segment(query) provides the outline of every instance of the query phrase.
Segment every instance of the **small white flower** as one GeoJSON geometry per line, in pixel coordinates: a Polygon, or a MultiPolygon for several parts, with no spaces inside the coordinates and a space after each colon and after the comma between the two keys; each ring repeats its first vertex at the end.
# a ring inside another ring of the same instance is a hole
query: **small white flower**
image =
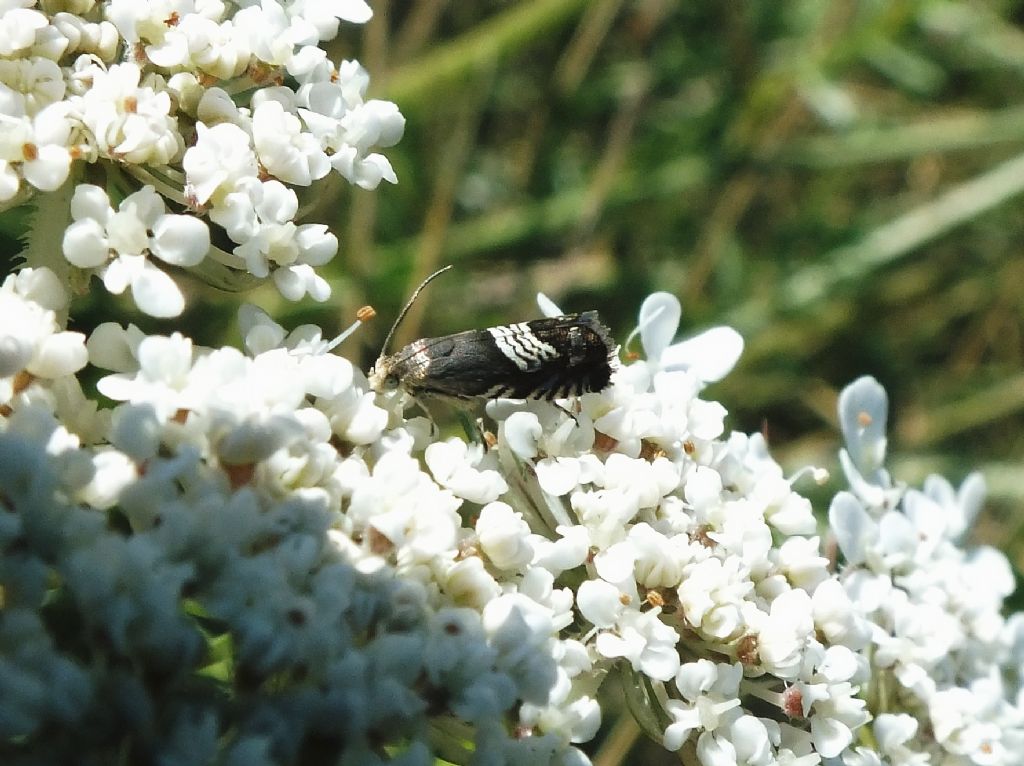
{"type": "Polygon", "coordinates": [[[361,391],[355,388],[347,388],[317,403],[329,418],[333,431],[346,441],[355,444],[370,444],[380,437],[387,425],[388,419],[388,411],[376,405],[376,396],[370,391],[361,391]]]}
{"type": "Polygon", "coordinates": [[[271,174],[288,183],[307,186],[314,180],[324,177],[330,171],[330,164],[317,139],[311,134],[302,132],[299,118],[284,109],[279,101],[269,100],[261,103],[254,110],[252,119],[253,143],[261,163],[271,174]]]}
{"type": "Polygon", "coordinates": [[[460,497],[475,503],[482,504],[490,503],[508,491],[508,485],[502,476],[492,468],[477,469],[484,459],[484,453],[481,445],[468,446],[463,440],[454,437],[442,442],[436,442],[428,446],[424,454],[424,460],[437,482],[460,497]]]}
{"type": "Polygon", "coordinates": [[[553,654],[555,646],[555,629],[548,610],[522,594],[504,594],[485,605],[482,615],[484,629],[498,654],[495,666],[519,681],[522,699],[542,705],[550,697],[550,687],[556,676],[556,666],[553,654]]]}
{"type": "Polygon", "coordinates": [[[73,112],[89,132],[88,141],[103,157],[139,164],[165,165],[180,157],[184,149],[184,141],[170,112],[171,104],[169,93],[141,83],[142,72],[137,64],[128,62],[114,65],[107,69],[94,65],[77,74],[80,79],[91,81],[90,86],[74,103],[73,112]]]}
{"type": "Polygon", "coordinates": [[[0,132],[0,161],[5,162],[7,179],[0,190],[9,199],[18,189],[16,169],[25,181],[41,191],[53,191],[59,188],[67,178],[70,170],[71,156],[69,144],[72,124],[68,116],[68,103],[59,101],[42,108],[31,118],[20,111],[27,105],[18,103],[16,114],[3,115],[3,128],[0,132]]]}
{"type": "Polygon", "coordinates": [[[182,162],[190,192],[199,204],[211,202],[216,206],[222,204],[223,198],[240,186],[243,179],[256,178],[258,166],[249,135],[238,126],[228,122],[220,123],[210,127],[202,122],[197,122],[197,142],[185,152],[182,162]]]}
{"type": "Polygon", "coordinates": [[[193,362],[193,347],[191,341],[178,333],[174,333],[171,337],[151,336],[145,337],[139,344],[137,350],[137,367],[134,373],[116,373],[101,379],[96,386],[107,397],[115,400],[154,405],[161,419],[167,419],[180,409],[196,406],[197,402],[191,397],[189,376],[193,362]]]}
{"type": "Polygon", "coordinates": [[[204,72],[220,79],[227,80],[242,74],[250,63],[251,51],[248,36],[239,32],[230,20],[219,22],[211,18],[206,18],[195,12],[182,17],[177,26],[177,31],[184,40],[187,55],[182,63],[186,65],[193,65],[204,72]]]}
{"type": "Polygon", "coordinates": [[[576,598],[577,605],[584,618],[599,628],[611,628],[622,613],[624,608],[621,591],[612,584],[600,579],[584,581],[579,587],[576,598]]]}
{"type": "Polygon", "coordinates": [[[396,554],[400,566],[408,566],[432,560],[453,550],[460,526],[460,520],[456,510],[462,502],[449,491],[440,489],[427,475],[421,472],[415,459],[397,452],[389,452],[380,458],[374,466],[370,477],[358,483],[353,492],[347,514],[359,529],[371,528],[382,535],[397,549],[396,554]]]}
{"type": "Polygon", "coordinates": [[[852,743],[854,730],[867,723],[871,717],[867,710],[865,701],[855,696],[858,689],[849,682],[858,673],[859,665],[856,655],[844,646],[834,646],[824,649],[819,645],[814,645],[805,660],[805,667],[801,674],[802,678],[793,685],[801,694],[803,713],[810,720],[812,738],[816,751],[826,758],[836,757],[852,743]]]}
{"type": "Polygon", "coordinates": [[[50,379],[72,374],[84,367],[87,360],[84,334],[60,330],[54,310],[45,307],[31,298],[34,292],[46,294],[46,290],[33,291],[33,283],[44,285],[49,282],[43,270],[27,270],[15,275],[8,276],[0,289],[0,377],[8,377],[25,370],[35,376],[50,379]]]}
{"type": "MultiPolygon", "coordinates": [[[[72,12],[58,12],[51,17],[51,26],[42,31],[42,35],[38,35],[33,51],[44,57],[57,61],[63,56],[79,53],[90,54],[107,63],[113,63],[122,40],[115,26],[105,19],[97,23],[91,22],[72,12]]],[[[91,7],[93,0],[82,0],[91,7]]]]}
{"type": "Polygon", "coordinates": [[[718,327],[710,329],[688,340],[672,344],[681,316],[681,308],[678,299],[670,293],[660,292],[650,295],[641,307],[638,328],[632,335],[640,334],[648,363],[653,369],[688,370],[701,382],[713,382],[721,379],[732,369],[744,349],[742,337],[730,327],[718,327]]]}
{"type": "Polygon", "coordinates": [[[583,525],[561,526],[556,527],[557,539],[551,540],[539,535],[533,541],[535,552],[534,565],[546,569],[556,575],[583,564],[588,556],[590,545],[589,531],[583,525]]]}
{"type": "Polygon", "coordinates": [[[317,28],[320,40],[331,40],[336,36],[338,28],[338,21],[343,20],[350,23],[359,24],[367,23],[372,16],[372,11],[369,5],[363,0],[297,0],[289,4],[289,14],[300,15],[306,20],[317,28]]]}
{"type": "Polygon", "coordinates": [[[676,630],[660,621],[660,607],[642,613],[635,608],[625,608],[618,617],[614,629],[600,632],[595,639],[595,647],[602,656],[609,658],[622,657],[628,660],[634,669],[656,680],[667,681],[674,676],[679,667],[679,658],[676,648],[679,638],[676,630]]]}
{"type": "Polygon", "coordinates": [[[475,528],[481,549],[495,567],[504,570],[521,570],[533,559],[533,549],[529,539],[530,529],[519,513],[514,512],[510,505],[500,502],[490,502],[481,509],[475,528]]]}
{"type": "Polygon", "coordinates": [[[560,734],[565,741],[574,742],[588,741],[596,734],[601,720],[601,708],[593,695],[600,683],[592,674],[593,664],[590,651],[580,641],[570,640],[558,641],[552,654],[558,661],[557,678],[547,705],[541,706],[525,703],[520,710],[521,721],[528,726],[538,727],[544,732],[560,734]]]}
{"type": "Polygon", "coordinates": [[[139,477],[136,463],[128,456],[116,450],[105,450],[96,453],[93,458],[95,472],[89,484],[80,491],[79,497],[92,507],[103,510],[110,508],[117,502],[121,491],[139,477]]]}
{"type": "Polygon", "coordinates": [[[34,57],[30,59],[0,60],[0,113],[8,117],[21,116],[33,117],[44,108],[65,98],[66,88],[61,68],[55,62],[45,58],[34,57]]]}
{"type": "Polygon", "coordinates": [[[179,315],[184,307],[184,296],[171,278],[150,262],[146,255],[151,254],[169,264],[184,267],[197,265],[205,258],[210,246],[209,231],[202,221],[192,216],[167,214],[163,202],[151,187],[147,186],[125,198],[116,212],[110,206],[106,193],[98,187],[84,184],[77,187],[70,206],[74,221],[64,232],[63,251],[68,261],[82,269],[94,269],[110,292],[119,294],[129,287],[139,308],[152,316],[167,317],[179,315]]]}
{"type": "Polygon", "coordinates": [[[230,465],[248,465],[266,460],[275,452],[302,438],[303,429],[295,416],[251,414],[239,422],[223,425],[221,433],[215,433],[215,442],[213,446],[219,459],[224,463],[230,465]]]}
{"type": "Polygon", "coordinates": [[[762,665],[770,672],[784,679],[796,678],[802,668],[805,648],[814,635],[811,597],[804,591],[795,588],[782,594],[772,601],[769,613],[759,627],[759,655],[762,665]]]}
{"type": "Polygon", "coordinates": [[[250,42],[253,54],[262,61],[273,66],[288,66],[297,47],[318,43],[319,38],[318,29],[300,16],[289,16],[285,8],[275,0],[264,0],[259,5],[251,4],[236,13],[233,20],[236,27],[250,42]]]}
{"type": "Polygon", "coordinates": [[[36,32],[46,27],[48,23],[47,17],[41,12],[25,7],[18,7],[20,3],[0,6],[0,55],[9,57],[31,46],[35,40],[36,32]]]}
{"type": "Polygon", "coordinates": [[[684,700],[670,699],[666,704],[666,711],[674,721],[664,731],[663,743],[667,749],[674,751],[679,750],[693,731],[712,732],[722,723],[727,723],[736,717],[729,712],[739,707],[738,689],[743,667],[738,662],[734,665],[716,664],[704,659],[681,665],[675,677],[675,685],[684,700]]]}
{"type": "Polygon", "coordinates": [[[397,182],[397,176],[387,158],[378,153],[369,154],[364,157],[360,157],[356,148],[347,145],[341,147],[332,155],[331,160],[332,167],[343,177],[363,189],[370,190],[376,189],[383,179],[393,184],[397,182]]]}
{"type": "Polygon", "coordinates": [[[952,539],[958,539],[973,523],[984,502],[986,491],[984,476],[978,472],[974,472],[966,477],[958,490],[954,490],[951,484],[943,477],[934,474],[925,478],[922,492],[937,503],[946,518],[947,535],[952,539]]]}
{"type": "Polygon", "coordinates": [[[68,307],[71,298],[66,288],[55,273],[48,268],[30,268],[26,267],[7,275],[0,290],[18,295],[51,311],[59,311],[68,307]]]}
{"type": "Polygon", "coordinates": [[[902,491],[900,487],[894,486],[888,473],[883,466],[887,447],[886,430],[888,407],[888,399],[885,390],[874,378],[865,375],[844,388],[839,397],[837,405],[841,429],[847,446],[839,452],[840,462],[853,492],[869,507],[879,511],[895,506],[902,491]]]}
{"type": "Polygon", "coordinates": [[[382,179],[396,184],[397,178],[388,160],[383,155],[369,152],[373,146],[388,147],[398,143],[404,132],[405,120],[394,103],[379,100],[363,101],[368,80],[365,71],[355,62],[344,62],[339,69],[337,80],[312,82],[301,87],[297,96],[305,108],[299,108],[298,113],[312,133],[331,154],[330,162],[336,171],[348,180],[366,189],[376,188],[382,179]]]}
{"type": "Polygon", "coordinates": [[[689,622],[710,635],[722,640],[740,635],[746,626],[742,616],[743,603],[753,587],[744,564],[736,556],[723,560],[712,557],[695,563],[687,568],[683,579],[677,590],[681,607],[689,622]]]}
{"type": "Polygon", "coordinates": [[[238,182],[236,190],[226,195],[221,204],[211,211],[210,219],[223,226],[232,240],[240,244],[233,252],[242,259],[250,273],[258,277],[268,277],[273,265],[275,283],[286,298],[296,300],[308,292],[317,300],[325,300],[330,293],[327,283],[313,271],[312,267],[326,264],[337,252],[337,239],[321,224],[296,225],[293,220],[299,203],[294,192],[276,180],[262,182],[255,178],[244,178],[238,182]]]}
{"type": "Polygon", "coordinates": [[[684,570],[684,566],[691,558],[689,539],[684,535],[666,536],[648,524],[641,522],[630,529],[627,540],[635,552],[635,578],[638,583],[647,588],[673,588],[679,585],[684,570]]]}
{"type": "Polygon", "coordinates": [[[482,558],[471,556],[456,562],[446,571],[443,583],[446,591],[454,603],[482,610],[485,605],[500,595],[501,587],[495,579],[486,569],[482,558]]]}
{"type": "Polygon", "coordinates": [[[816,594],[816,588],[829,582],[838,583],[832,576],[829,559],[822,555],[819,538],[792,537],[778,546],[777,555],[773,556],[773,561],[777,566],[779,571],[784,574],[788,582],[793,586],[816,594]]]}
{"type": "Polygon", "coordinates": [[[768,740],[767,727],[764,721],[749,715],[730,716],[727,712],[726,719],[715,730],[703,732],[698,739],[696,750],[699,761],[710,766],[726,766],[739,763],[772,763],[774,757],[768,740]]]}

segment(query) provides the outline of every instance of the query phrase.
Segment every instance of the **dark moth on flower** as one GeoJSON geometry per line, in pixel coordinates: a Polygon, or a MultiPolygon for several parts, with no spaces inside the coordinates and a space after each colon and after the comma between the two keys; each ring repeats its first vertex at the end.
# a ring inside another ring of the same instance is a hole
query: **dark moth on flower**
{"type": "Polygon", "coordinates": [[[414,397],[438,397],[463,400],[482,398],[554,399],[603,390],[608,385],[617,361],[618,347],[594,310],[479,330],[471,330],[441,337],[416,340],[394,354],[380,356],[369,376],[370,386],[379,393],[402,388],[414,397]]]}

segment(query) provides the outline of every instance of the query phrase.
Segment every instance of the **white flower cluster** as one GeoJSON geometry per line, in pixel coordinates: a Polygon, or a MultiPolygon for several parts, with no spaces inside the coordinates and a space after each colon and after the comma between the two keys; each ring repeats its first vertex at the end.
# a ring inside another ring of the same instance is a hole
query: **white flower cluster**
{"type": "Polygon", "coordinates": [[[755,766],[1006,765],[1024,762],[1024,711],[1019,680],[1024,651],[1024,621],[999,615],[1013,582],[1002,555],[985,549],[968,556],[955,542],[980,504],[981,482],[972,477],[958,493],[936,478],[920,492],[895,486],[883,469],[885,393],[869,378],[846,388],[839,405],[848,447],[842,460],[854,491],[836,496],[829,519],[845,561],[838,567],[821,552],[811,508],[769,456],[762,437],[724,432],[725,409],[698,396],[705,383],[729,371],[743,343],[728,327],[673,345],[681,309],[673,296],[659,292],[643,303],[638,330],[646,356],[617,370],[610,388],[563,404],[495,401],[487,408],[498,428],[477,441],[436,437],[425,418],[406,418],[402,396],[376,396],[359,370],[332,353],[315,326],[287,332],[255,308],[241,312],[246,351],[198,348],[182,335],[147,336],[133,326],[101,325],[88,338],[61,330],[55,319],[67,297],[50,272],[27,269],[0,287],[0,328],[32,317],[34,332],[0,337],[0,737],[13,754],[57,763],[146,751],[169,763],[285,764],[310,756],[327,762],[429,764],[438,756],[463,764],[587,764],[577,745],[594,737],[602,720],[597,690],[613,667],[622,670],[643,726],[688,763],[755,766]],[[86,361],[102,371],[97,389],[117,405],[106,410],[87,398],[75,377],[86,361]]]}
{"type": "Polygon", "coordinates": [[[506,591],[475,601],[472,584],[484,568],[459,511],[465,494],[497,523],[511,513],[497,499],[508,487],[479,451],[458,440],[428,445],[430,428],[424,419],[391,423],[361,374],[344,358],[326,353],[317,329],[305,326],[289,334],[252,308],[242,315],[248,355],[232,348],[201,349],[182,336],[144,336],[136,327],[102,324],[89,338],[60,331],[51,319],[66,299],[51,272],[29,269],[7,279],[0,293],[0,327],[31,315],[39,333],[6,342],[0,404],[0,589],[0,736],[6,749],[71,763],[92,743],[99,759],[137,746],[175,763],[293,763],[303,748],[321,748],[347,763],[430,763],[435,752],[457,754],[471,744],[478,762],[583,764],[566,731],[592,736],[598,717],[594,700],[569,698],[570,679],[591,668],[586,647],[558,635],[571,619],[572,594],[539,572],[506,591]],[[98,390],[120,404],[105,412],[86,400],[73,374],[86,363],[108,371],[98,390]]]}
{"type": "Polygon", "coordinates": [[[1003,618],[1004,599],[1015,590],[1014,576],[1004,555],[986,546],[967,552],[959,544],[985,499],[981,475],[972,473],[957,491],[941,476],[930,476],[919,491],[895,484],[885,469],[887,396],[875,379],[861,378],[845,389],[839,401],[840,420],[847,445],[840,458],[852,491],[838,493],[830,506],[829,521],[846,564],[839,577],[850,605],[870,622],[872,685],[881,699],[873,728],[879,755],[862,753],[854,764],[979,764],[1001,766],[1024,763],[1024,692],[1020,684],[1024,663],[1024,614],[1003,618]]]}
{"type": "MultiPolygon", "coordinates": [[[[405,120],[392,102],[365,99],[369,76],[356,61],[330,62],[320,44],[337,36],[340,20],[363,24],[371,13],[364,0],[235,0],[117,0],[43,4],[39,11],[34,0],[11,0],[0,4],[0,205],[13,206],[33,192],[52,192],[81,178],[84,163],[103,163],[111,190],[120,190],[114,206],[103,189],[85,184],[76,188],[71,205],[75,223],[62,245],[64,258],[87,276],[96,275],[112,293],[128,289],[140,310],[157,317],[178,316],[185,306],[181,291],[149,255],[174,266],[195,267],[210,255],[229,268],[272,280],[285,298],[327,300],[331,289],[315,269],[334,257],[339,243],[323,224],[298,224],[299,200],[293,187],[308,187],[333,171],[366,190],[397,179],[389,161],[373,148],[394,146],[402,136],[405,120]],[[230,252],[213,249],[204,216],[224,229],[232,244],[230,252]],[[120,191],[141,181],[143,189],[130,196],[120,191]],[[182,214],[168,214],[163,199],[173,202],[182,214]]],[[[24,253],[29,266],[54,265],[50,250],[24,253]]]]}

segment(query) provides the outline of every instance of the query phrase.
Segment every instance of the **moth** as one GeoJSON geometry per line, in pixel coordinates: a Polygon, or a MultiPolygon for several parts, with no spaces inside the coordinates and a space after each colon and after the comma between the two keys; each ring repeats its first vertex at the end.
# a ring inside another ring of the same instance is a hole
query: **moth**
{"type": "Polygon", "coordinates": [[[387,335],[382,352],[368,376],[371,388],[379,393],[403,389],[414,398],[436,397],[454,400],[490,399],[499,397],[549,400],[600,391],[607,387],[618,360],[618,347],[595,310],[416,340],[390,356],[384,352],[395,330],[423,288],[451,266],[431,275],[417,288],[387,335]]]}

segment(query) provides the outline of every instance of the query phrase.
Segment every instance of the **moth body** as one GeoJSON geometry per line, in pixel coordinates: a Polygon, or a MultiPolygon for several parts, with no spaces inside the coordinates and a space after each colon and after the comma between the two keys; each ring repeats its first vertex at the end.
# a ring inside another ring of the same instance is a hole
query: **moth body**
{"type": "Polygon", "coordinates": [[[381,356],[368,376],[373,390],[383,392],[402,388],[415,398],[434,397],[463,400],[486,398],[553,399],[603,390],[609,384],[612,372],[617,364],[617,346],[595,311],[579,313],[416,340],[394,354],[381,356]]]}

